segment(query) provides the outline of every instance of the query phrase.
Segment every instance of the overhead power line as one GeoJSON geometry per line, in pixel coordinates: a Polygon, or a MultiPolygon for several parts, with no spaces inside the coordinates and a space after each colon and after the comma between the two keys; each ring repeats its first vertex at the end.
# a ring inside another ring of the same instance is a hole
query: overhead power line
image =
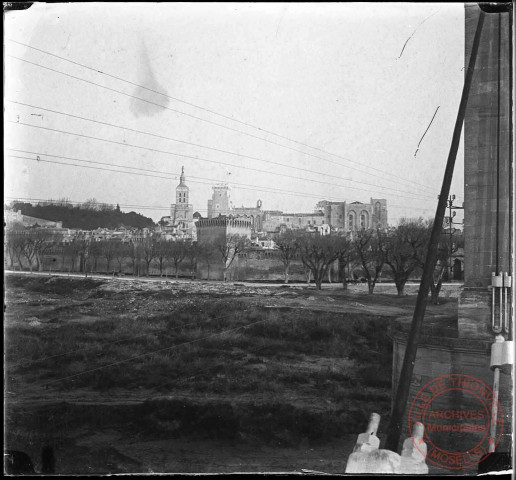
{"type": "MultiPolygon", "coordinates": [[[[42,158],[38,159],[30,157],[17,156],[13,155],[9,155],[10,158],[17,158],[31,161],[57,164],[105,171],[137,175],[164,179],[169,180],[173,179],[174,177],[167,177],[156,175],[113,169],[83,165],[74,164],[49,160],[42,158]]],[[[277,189],[270,187],[256,187],[252,185],[232,182],[232,185],[241,186],[245,188],[245,190],[252,190],[264,193],[279,193],[287,195],[313,198],[320,199],[320,195],[311,194],[304,192],[291,191],[282,189],[277,189]]],[[[212,179],[206,179],[203,177],[199,177],[189,176],[189,182],[207,185],[213,185],[217,181],[212,179]],[[191,179],[204,179],[209,181],[195,180],[191,179]]],[[[336,200],[339,198],[332,196],[327,196],[328,199],[336,200]]]]}
{"type": "MultiPolygon", "coordinates": [[[[45,385],[47,385],[79,376],[88,373],[96,372],[97,371],[134,360],[165,351],[172,350],[187,345],[200,342],[215,337],[250,327],[270,320],[270,318],[266,318],[266,319],[253,322],[212,334],[208,336],[162,348],[131,357],[95,368],[86,370],[75,374],[45,382],[45,385]]],[[[247,309],[240,312],[241,313],[250,309],[247,309]]]]}
{"type": "MultiPolygon", "coordinates": [[[[167,386],[171,386],[180,382],[184,380],[190,380],[204,373],[205,372],[219,368],[225,365],[224,361],[217,364],[210,363],[209,367],[202,368],[197,370],[192,373],[186,374],[175,378],[159,385],[152,387],[158,390],[162,388],[167,386]]],[[[247,354],[256,353],[265,349],[270,348],[270,345],[266,344],[252,349],[247,349],[247,354]]],[[[267,457],[270,458],[270,456],[267,457]]]]}
{"type": "MultiPolygon", "coordinates": [[[[294,176],[277,172],[272,172],[247,166],[237,165],[226,162],[212,160],[204,158],[198,156],[182,154],[175,152],[157,149],[103,138],[72,132],[21,122],[17,122],[9,120],[8,123],[20,126],[26,126],[43,130],[95,140],[131,148],[141,149],[167,155],[172,155],[193,160],[228,166],[235,168],[239,168],[247,170],[299,180],[299,177],[294,176]]],[[[402,192],[398,197],[411,198],[417,197],[426,198],[434,198],[433,196],[420,194],[403,192],[399,190],[388,187],[379,187],[373,184],[368,184],[364,182],[358,182],[368,185],[374,186],[378,188],[392,192],[402,192]]],[[[360,191],[369,192],[371,191],[355,187],[310,179],[301,179],[304,181],[308,181],[330,186],[357,190],[360,191]]]]}
{"type": "MultiPolygon", "coordinates": [[[[98,170],[110,171],[129,174],[138,174],[144,176],[164,179],[169,180],[176,179],[178,176],[170,172],[161,171],[135,167],[127,167],[123,165],[75,158],[49,154],[48,153],[28,151],[7,147],[6,149],[11,151],[35,155],[37,158],[12,155],[8,157],[23,159],[38,162],[55,163],[72,166],[78,166],[88,168],[94,168],[82,165],[78,165],[61,162],[50,161],[41,157],[49,157],[75,161],[86,163],[111,167],[119,167],[134,170],[135,172],[97,167],[98,170]],[[168,176],[156,175],[157,172],[168,176]],[[140,172],[152,172],[150,173],[138,173],[140,172]]],[[[254,185],[235,182],[231,182],[231,186],[241,186],[248,190],[255,190],[260,192],[281,193],[298,196],[306,196],[320,199],[321,195],[314,194],[270,187],[258,187],[254,185]]],[[[189,181],[196,183],[212,185],[218,181],[212,178],[193,176],[188,175],[189,181]]],[[[327,196],[327,198],[339,198],[332,196],[327,196]]],[[[393,206],[396,204],[389,204],[393,206]]]]}
{"type": "MultiPolygon", "coordinates": [[[[162,206],[164,205],[147,205],[125,204],[117,202],[105,202],[95,201],[95,202],[88,200],[79,201],[71,200],[67,198],[63,199],[57,198],[54,199],[50,198],[39,198],[12,196],[4,196],[4,200],[9,200],[17,202],[25,202],[54,205],[77,206],[81,206],[85,204],[97,206],[101,207],[107,205],[114,208],[116,203],[122,210],[122,208],[127,209],[131,208],[159,210],[170,210],[170,205],[162,206]]],[[[208,209],[200,209],[196,208],[195,210],[199,212],[206,212],[208,209]]]]}
{"type": "MultiPolygon", "coordinates": [[[[47,203],[50,205],[55,205],[64,204],[74,206],[80,206],[85,204],[101,206],[106,205],[113,205],[117,204],[120,208],[133,208],[155,210],[170,210],[170,205],[163,206],[159,205],[140,205],[124,204],[116,202],[92,202],[88,200],[79,201],[75,200],[71,200],[67,198],[63,199],[56,198],[56,199],[47,198],[45,199],[41,198],[4,196],[4,200],[11,200],[11,202],[47,203]]],[[[394,207],[401,208],[407,208],[407,205],[393,204],[389,203],[388,208],[394,207]]],[[[194,210],[198,212],[206,212],[209,210],[205,209],[195,208],[194,210]]],[[[286,212],[282,212],[283,215],[295,215],[295,213],[286,212]]],[[[264,213],[278,211],[276,210],[263,210],[264,213]]],[[[431,209],[423,208],[424,211],[428,211],[431,209]]]]}
{"type": "MultiPolygon", "coordinates": [[[[167,180],[175,179],[173,176],[167,176],[155,175],[143,173],[98,167],[87,165],[81,165],[44,159],[40,157],[39,160],[37,158],[9,155],[10,158],[17,158],[31,161],[57,164],[105,171],[137,175],[148,177],[161,178],[167,180]]],[[[295,196],[316,198],[320,199],[321,195],[310,194],[303,192],[298,192],[272,188],[273,187],[257,187],[246,184],[232,182],[232,185],[242,186],[247,190],[252,190],[264,193],[278,193],[295,196]]],[[[212,185],[218,181],[216,180],[206,179],[210,181],[192,180],[192,178],[204,178],[200,177],[189,176],[189,182],[208,185],[212,185]]],[[[334,199],[337,197],[329,196],[327,198],[334,199]]],[[[101,163],[99,162],[88,161],[92,163],[101,163]]]]}
{"type": "MultiPolygon", "coordinates": [[[[263,162],[282,167],[294,169],[300,171],[332,178],[333,179],[342,179],[346,181],[356,183],[383,188],[391,188],[354,180],[339,176],[327,174],[304,168],[264,159],[208,146],[185,141],[174,138],[135,129],[102,121],[97,120],[59,111],[8,99],[7,101],[14,104],[37,109],[73,118],[124,130],[149,136],[185,144],[239,157],[263,162]]],[[[356,169],[354,170],[371,175],[368,171],[356,169]]],[[[415,195],[420,195],[413,192],[406,192],[415,195]]],[[[308,178],[307,181],[315,181],[308,178]]],[[[380,178],[385,180],[384,176],[380,178]]],[[[393,180],[386,179],[390,181],[395,181],[393,180]]],[[[371,176],[380,177],[375,175],[371,176]]]]}
{"type": "MultiPolygon", "coordinates": [[[[69,74],[13,55],[7,55],[7,56],[32,65],[90,84],[94,85],[107,90],[115,92],[128,97],[148,103],[173,112],[182,115],[247,136],[284,148],[324,161],[343,167],[342,163],[336,162],[313,154],[302,150],[296,149],[286,145],[246,132],[194,115],[133,95],[69,74]]],[[[361,165],[360,163],[349,159],[297,141],[283,137],[293,142],[304,145],[308,147],[326,154],[353,164],[361,165]]],[[[100,70],[77,63],[50,53],[40,50],[42,53],[46,53],[60,58],[65,61],[70,62],[102,74],[106,74],[100,70]]],[[[389,175],[400,180],[405,180],[404,178],[383,170],[369,166],[370,169],[380,172],[383,176],[389,175]]],[[[112,76],[112,77],[138,87],[146,89],[145,87],[120,78],[112,76]]],[[[428,185],[411,182],[421,187],[428,189],[428,185]]],[[[262,131],[264,130],[249,124],[252,128],[257,128],[262,131]]],[[[189,104],[198,108],[203,108],[193,104],[189,104]]],[[[211,112],[223,117],[224,115],[211,112]]],[[[166,96],[168,96],[159,92],[154,92],[166,96]]],[[[282,135],[273,134],[279,137],[282,135]]],[[[231,120],[231,116],[226,118],[231,120]]],[[[13,40],[8,40],[17,43],[13,40]]],[[[368,175],[375,175],[370,173],[368,175]]]]}
{"type": "MultiPolygon", "coordinates": [[[[175,179],[178,176],[168,172],[160,172],[169,176],[157,175],[143,172],[155,172],[154,170],[132,167],[124,167],[136,171],[128,171],[104,168],[95,166],[74,164],[70,163],[47,160],[41,157],[48,157],[64,159],[100,165],[118,167],[118,165],[108,163],[47,154],[42,152],[31,152],[7,147],[6,149],[11,151],[31,154],[36,155],[36,158],[16,155],[8,155],[8,157],[32,161],[37,162],[52,163],[69,166],[74,166],[84,168],[149,177],[158,178],[169,180],[175,179]]],[[[307,197],[321,199],[321,195],[312,194],[308,193],[270,187],[257,187],[252,185],[232,182],[232,186],[240,186],[247,190],[252,190],[264,193],[278,193],[295,196],[307,197]]],[[[215,179],[192,176],[188,175],[189,182],[210,185],[219,182],[215,179]]],[[[124,205],[125,207],[134,208],[157,208],[153,206],[124,205]]],[[[389,203],[389,207],[402,207],[406,209],[407,205],[402,205],[389,203]]],[[[341,198],[326,195],[326,199],[332,199],[341,200],[341,198]]],[[[34,201],[49,201],[44,199],[31,199],[34,201]]],[[[158,207],[158,209],[167,209],[170,207],[158,207]]],[[[201,209],[195,209],[199,211],[206,211],[201,209]]],[[[78,204],[85,202],[76,202],[78,204]]],[[[97,202],[101,204],[105,202],[97,202]]]]}
{"type": "MultiPolygon", "coordinates": [[[[79,348],[61,353],[53,355],[42,357],[35,359],[23,359],[15,364],[9,364],[9,368],[13,368],[26,367],[32,364],[42,362],[51,359],[69,355],[79,352],[101,348],[108,345],[112,345],[123,342],[130,341],[156,334],[155,330],[150,332],[116,340],[102,343],[96,343],[87,347],[79,348]]],[[[230,314],[219,317],[213,318],[208,318],[204,320],[195,322],[191,322],[166,329],[166,333],[170,331],[177,330],[188,327],[197,326],[231,317],[234,314],[230,314]]],[[[198,312],[202,314],[206,314],[206,312],[198,312]]],[[[160,332],[162,336],[164,332],[160,332]]]]}

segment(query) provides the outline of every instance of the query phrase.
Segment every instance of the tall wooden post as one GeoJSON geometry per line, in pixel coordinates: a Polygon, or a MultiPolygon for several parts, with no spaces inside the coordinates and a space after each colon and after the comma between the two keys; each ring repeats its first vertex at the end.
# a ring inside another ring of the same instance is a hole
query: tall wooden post
{"type": "Polygon", "coordinates": [[[484,14],[482,11],[479,17],[461,98],[441,190],[431,235],[429,246],[419,290],[411,327],[408,339],[393,408],[386,441],[385,448],[397,452],[402,426],[403,418],[409,394],[409,389],[415,363],[421,329],[425,313],[429,290],[437,255],[437,247],[446,210],[447,202],[457,153],[470,89],[484,21],[484,14]]]}

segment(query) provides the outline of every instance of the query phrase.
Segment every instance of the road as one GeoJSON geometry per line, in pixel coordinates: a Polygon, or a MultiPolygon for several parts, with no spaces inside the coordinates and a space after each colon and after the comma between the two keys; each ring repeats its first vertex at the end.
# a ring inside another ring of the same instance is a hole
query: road
{"type": "MultiPolygon", "coordinates": [[[[93,273],[83,274],[85,273],[55,272],[38,272],[20,271],[4,270],[4,274],[14,274],[48,276],[70,277],[77,278],[85,278],[105,280],[109,279],[121,281],[164,282],[182,283],[199,282],[213,284],[220,284],[224,282],[218,280],[194,280],[182,278],[166,277],[150,277],[126,275],[115,277],[111,275],[93,273]]],[[[261,286],[269,288],[274,287],[281,287],[285,288],[285,284],[274,282],[269,283],[263,282],[230,281],[225,283],[236,286],[240,285],[248,287],[259,287],[261,286]]],[[[333,288],[341,289],[342,285],[339,281],[332,283],[324,283],[324,289],[333,288]]],[[[377,287],[386,288],[395,288],[394,282],[382,282],[376,284],[377,287]]],[[[443,284],[443,288],[448,287],[456,287],[458,288],[462,286],[462,282],[448,282],[443,284]]],[[[288,286],[295,287],[305,287],[309,285],[305,282],[289,282],[288,286]]],[[[355,287],[366,286],[366,283],[358,284],[352,283],[348,287],[355,287]]],[[[407,286],[417,287],[420,282],[408,282],[407,286]]],[[[316,287],[313,282],[309,286],[316,287]]]]}

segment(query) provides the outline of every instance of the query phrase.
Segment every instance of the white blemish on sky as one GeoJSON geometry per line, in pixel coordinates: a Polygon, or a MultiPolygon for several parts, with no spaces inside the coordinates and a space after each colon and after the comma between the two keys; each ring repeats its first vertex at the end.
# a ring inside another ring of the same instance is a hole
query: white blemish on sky
{"type": "Polygon", "coordinates": [[[136,86],[131,100],[130,107],[131,112],[137,117],[146,116],[152,116],[163,111],[170,101],[166,95],[166,90],[159,84],[153,71],[147,50],[144,43],[142,43],[140,59],[137,69],[138,87],[136,86]],[[165,95],[158,94],[154,92],[159,92],[165,95]]]}

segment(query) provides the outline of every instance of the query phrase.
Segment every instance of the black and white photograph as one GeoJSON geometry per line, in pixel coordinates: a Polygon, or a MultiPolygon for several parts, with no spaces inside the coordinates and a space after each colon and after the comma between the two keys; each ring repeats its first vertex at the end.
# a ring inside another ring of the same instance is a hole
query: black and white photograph
{"type": "Polygon", "coordinates": [[[326,475],[451,475],[514,474],[514,160],[514,6],[512,2],[387,3],[115,2],[4,2],[4,475],[183,475],[187,474],[326,475]]]}

